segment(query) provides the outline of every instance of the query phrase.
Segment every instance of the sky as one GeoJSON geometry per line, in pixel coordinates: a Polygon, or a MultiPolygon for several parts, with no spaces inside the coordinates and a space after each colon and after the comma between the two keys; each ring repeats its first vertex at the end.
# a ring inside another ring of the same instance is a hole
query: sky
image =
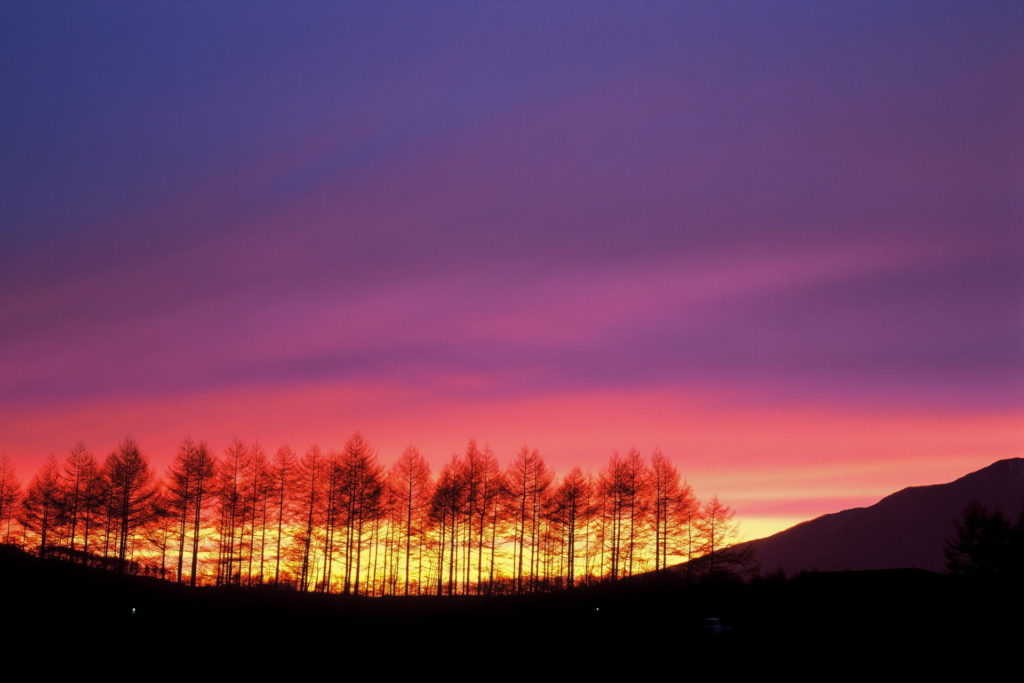
{"type": "Polygon", "coordinates": [[[12,2],[0,4],[0,447],[26,479],[48,453],[64,456],[79,439],[101,456],[131,434],[154,463],[165,464],[186,434],[222,449],[235,436],[273,448],[339,447],[358,429],[388,463],[413,443],[438,467],[475,437],[506,462],[527,443],[561,474],[575,465],[597,472],[614,451],[662,449],[704,498],[716,494],[735,511],[745,537],[755,537],[824,513],[872,502],[904,486],[944,482],[1003,458],[1024,456],[1024,7],[1011,2],[706,3],[612,2],[124,2],[12,2]]]}

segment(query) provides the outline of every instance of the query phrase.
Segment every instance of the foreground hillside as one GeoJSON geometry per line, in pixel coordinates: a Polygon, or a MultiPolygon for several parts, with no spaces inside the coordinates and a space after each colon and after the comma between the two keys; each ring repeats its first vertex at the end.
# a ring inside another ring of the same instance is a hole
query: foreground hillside
{"type": "Polygon", "coordinates": [[[1019,634],[1024,592],[1019,584],[970,581],[924,571],[864,572],[809,574],[792,580],[762,579],[746,583],[722,577],[697,583],[666,575],[570,592],[487,598],[346,598],[338,595],[304,594],[273,588],[190,588],[146,577],[124,576],[54,560],[42,560],[9,547],[0,551],[0,585],[5,586],[3,619],[8,627],[7,646],[58,635],[97,648],[108,642],[147,653],[158,643],[190,642],[203,648],[258,648],[261,657],[278,657],[310,644],[330,644],[369,655],[389,656],[397,648],[408,656],[427,656],[456,649],[462,661],[482,663],[514,653],[527,660],[541,652],[563,652],[572,657],[592,656],[610,647],[616,662],[694,652],[787,648],[797,643],[814,644],[817,654],[867,642],[882,648],[941,642],[966,643],[1019,634]]]}

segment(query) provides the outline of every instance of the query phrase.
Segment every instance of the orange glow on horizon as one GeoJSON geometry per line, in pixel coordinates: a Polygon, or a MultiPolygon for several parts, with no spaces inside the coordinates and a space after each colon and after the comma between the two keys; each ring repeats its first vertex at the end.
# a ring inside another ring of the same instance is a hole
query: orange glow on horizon
{"type": "MultiPolygon", "coordinates": [[[[80,438],[96,453],[103,454],[130,432],[156,467],[162,469],[187,433],[219,450],[234,437],[262,443],[268,450],[287,444],[299,452],[315,442],[326,450],[337,448],[355,428],[363,432],[383,461],[391,461],[410,444],[418,446],[436,470],[454,453],[463,451],[470,436],[491,447],[503,464],[525,443],[537,448],[559,475],[576,465],[597,472],[612,453],[636,446],[646,455],[660,447],[698,492],[718,495],[736,511],[743,537],[753,538],[791,523],[857,504],[865,505],[904,487],[945,482],[1000,459],[1024,454],[1024,421],[1017,413],[965,414],[923,414],[778,407],[769,412],[751,408],[729,409],[677,392],[590,393],[554,394],[539,397],[472,400],[456,390],[452,396],[425,396],[406,386],[370,382],[359,385],[312,384],[284,393],[238,390],[162,398],[109,401],[6,413],[0,420],[5,450],[22,472],[30,472],[47,453],[61,454],[80,438]]],[[[464,386],[475,387],[468,377],[464,386]]]]}

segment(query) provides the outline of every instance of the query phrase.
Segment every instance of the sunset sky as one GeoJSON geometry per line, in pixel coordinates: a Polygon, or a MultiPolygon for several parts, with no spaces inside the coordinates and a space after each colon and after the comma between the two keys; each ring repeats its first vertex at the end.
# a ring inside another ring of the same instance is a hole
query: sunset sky
{"type": "Polygon", "coordinates": [[[751,538],[830,511],[869,503],[904,486],[947,481],[1002,458],[1024,456],[1024,3],[918,3],[287,2],[2,3],[0,17],[0,443],[25,480],[49,452],[63,457],[79,438],[101,458],[129,433],[161,468],[189,433],[221,451],[234,436],[275,448],[338,447],[358,428],[387,463],[413,443],[438,467],[474,437],[507,462],[524,442],[537,449],[560,474],[577,464],[596,473],[614,451],[663,449],[703,497],[718,493],[751,538]]]}

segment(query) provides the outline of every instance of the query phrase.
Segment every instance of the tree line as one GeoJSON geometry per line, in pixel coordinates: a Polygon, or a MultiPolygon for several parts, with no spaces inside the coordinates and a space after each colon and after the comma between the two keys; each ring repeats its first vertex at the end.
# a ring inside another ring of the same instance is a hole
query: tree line
{"type": "Polygon", "coordinates": [[[702,504],[669,459],[657,450],[647,459],[635,448],[624,455],[615,453],[597,475],[575,468],[558,478],[537,450],[524,446],[504,468],[491,450],[472,441],[434,474],[424,456],[412,446],[386,468],[363,437],[356,432],[340,451],[323,452],[315,444],[300,456],[286,445],[270,455],[258,444],[235,440],[219,455],[190,437],[182,441],[165,473],[157,475],[133,438],[125,439],[101,462],[80,442],[60,461],[50,455],[23,490],[7,457],[0,459],[0,539],[46,556],[61,557],[125,572],[149,574],[190,585],[287,585],[297,590],[366,595],[441,595],[520,593],[553,590],[623,578],[702,557],[701,572],[716,572],[716,559],[736,534],[731,510],[714,496],[702,504]]]}

